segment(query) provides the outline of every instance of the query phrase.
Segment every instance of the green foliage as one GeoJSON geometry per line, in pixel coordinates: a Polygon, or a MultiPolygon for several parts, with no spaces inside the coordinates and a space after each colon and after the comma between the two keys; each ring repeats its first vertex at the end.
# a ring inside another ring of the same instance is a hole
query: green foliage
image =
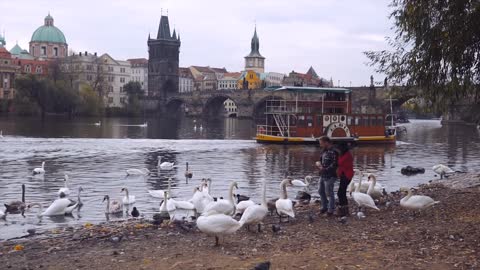
{"type": "Polygon", "coordinates": [[[370,64],[379,72],[387,74],[390,79],[397,83],[419,86],[422,90],[422,96],[441,110],[445,110],[449,105],[456,104],[467,98],[479,99],[480,69],[480,0],[392,0],[391,6],[393,10],[390,16],[394,22],[393,28],[396,32],[396,37],[387,40],[392,49],[388,51],[370,51],[365,53],[370,60],[370,64]]]}
{"type": "Polygon", "coordinates": [[[78,113],[81,115],[90,116],[94,116],[103,115],[104,111],[103,101],[101,97],[95,92],[91,86],[87,84],[83,84],[80,89],[79,98],[80,99],[78,113]]]}
{"type": "Polygon", "coordinates": [[[142,106],[140,100],[143,97],[144,93],[142,90],[141,85],[139,82],[134,82],[132,81],[124,85],[124,89],[128,96],[128,103],[126,106],[127,114],[130,116],[137,116],[141,115],[142,111],[142,106]]]}

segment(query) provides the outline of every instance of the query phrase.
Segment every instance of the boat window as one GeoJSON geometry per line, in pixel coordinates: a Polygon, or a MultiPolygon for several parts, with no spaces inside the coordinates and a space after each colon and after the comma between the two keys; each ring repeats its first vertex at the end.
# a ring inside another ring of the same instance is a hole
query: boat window
{"type": "Polygon", "coordinates": [[[323,116],[321,115],[317,115],[317,124],[318,126],[322,126],[323,122],[323,116]]]}
{"type": "Polygon", "coordinates": [[[355,117],[355,124],[353,124],[357,126],[360,125],[360,117],[356,116],[358,117],[355,117]]]}
{"type": "Polygon", "coordinates": [[[352,120],[353,117],[352,116],[348,116],[347,119],[347,125],[349,126],[353,125],[352,120]]]}
{"type": "Polygon", "coordinates": [[[303,115],[299,115],[298,118],[298,126],[301,127],[305,127],[306,125],[305,116],[303,115]]]}

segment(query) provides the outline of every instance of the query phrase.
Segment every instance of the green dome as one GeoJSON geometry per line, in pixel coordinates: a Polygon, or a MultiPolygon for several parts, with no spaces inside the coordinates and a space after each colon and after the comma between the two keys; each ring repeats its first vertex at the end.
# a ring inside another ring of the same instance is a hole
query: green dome
{"type": "Polygon", "coordinates": [[[43,42],[58,43],[62,43],[67,44],[66,39],[62,31],[53,25],[53,19],[54,18],[49,15],[45,18],[45,24],[37,29],[33,34],[31,40],[31,42],[43,42]]]}
{"type": "Polygon", "coordinates": [[[17,43],[10,51],[11,54],[14,55],[20,55],[22,53],[22,49],[17,43]]]}

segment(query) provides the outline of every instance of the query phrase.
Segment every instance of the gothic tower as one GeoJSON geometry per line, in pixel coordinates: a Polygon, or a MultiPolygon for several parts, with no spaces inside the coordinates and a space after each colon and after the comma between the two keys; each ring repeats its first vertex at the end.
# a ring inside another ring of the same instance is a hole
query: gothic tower
{"type": "Polygon", "coordinates": [[[174,28],[173,33],[171,35],[168,17],[162,15],[156,39],[152,39],[149,34],[148,41],[149,58],[148,67],[148,95],[151,97],[155,97],[161,99],[166,99],[168,93],[175,93],[178,91],[179,79],[178,68],[179,70],[179,49],[181,44],[180,37],[178,37],[174,28]]]}
{"type": "Polygon", "coordinates": [[[259,39],[257,35],[256,29],[256,25],[255,27],[254,34],[251,41],[251,50],[250,54],[245,57],[245,71],[252,70],[258,73],[264,73],[264,67],[265,57],[262,56],[259,51],[260,44],[259,43],[259,39]]]}

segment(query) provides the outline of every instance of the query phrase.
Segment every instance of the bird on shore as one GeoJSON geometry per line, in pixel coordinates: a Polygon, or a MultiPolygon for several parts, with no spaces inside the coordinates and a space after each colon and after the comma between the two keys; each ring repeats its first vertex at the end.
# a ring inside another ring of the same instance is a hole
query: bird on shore
{"type": "MultiPolygon", "coordinates": [[[[259,233],[260,231],[262,222],[268,213],[268,210],[266,198],[266,182],[264,178],[263,183],[262,198],[262,202],[260,205],[254,204],[247,207],[244,211],[240,220],[240,221],[243,225],[247,225],[247,229],[249,230],[249,226],[257,224],[258,230],[259,233]]],[[[247,201],[242,201],[245,202],[247,201]]]]}
{"type": "Polygon", "coordinates": [[[282,215],[286,215],[289,221],[290,216],[292,218],[296,217],[295,216],[292,200],[288,199],[287,191],[286,189],[287,185],[291,185],[292,180],[290,179],[285,179],[281,182],[280,187],[280,199],[278,199],[275,203],[277,213],[279,216],[280,223],[282,219],[282,215]]]}
{"type": "Polygon", "coordinates": [[[111,200],[109,196],[110,195],[105,195],[103,201],[107,201],[105,213],[108,214],[114,214],[121,213],[123,210],[123,204],[118,200],[113,199],[111,200]]]}
{"type": "Polygon", "coordinates": [[[440,179],[443,179],[443,177],[448,178],[448,175],[451,174],[455,173],[455,171],[447,166],[446,166],[442,164],[437,164],[432,167],[432,170],[436,173],[440,175],[440,179]]]}
{"type": "Polygon", "coordinates": [[[32,175],[41,175],[45,174],[45,162],[42,162],[42,166],[39,168],[34,168],[32,172],[32,175]]]}
{"type": "Polygon", "coordinates": [[[131,213],[132,217],[136,218],[140,216],[140,213],[136,207],[133,207],[133,209],[131,213]]]}
{"type": "Polygon", "coordinates": [[[370,195],[363,193],[360,192],[360,188],[362,183],[363,174],[360,170],[356,170],[356,174],[359,174],[360,177],[359,182],[355,190],[355,191],[350,190],[352,198],[356,203],[357,204],[359,209],[367,207],[367,208],[371,208],[377,210],[379,210],[375,203],[373,199],[370,195]]]}
{"type": "Polygon", "coordinates": [[[230,184],[227,199],[219,199],[216,201],[210,203],[205,207],[204,212],[214,212],[221,213],[226,215],[230,215],[234,214],[235,210],[235,204],[233,198],[233,190],[234,188],[238,189],[238,185],[237,182],[233,181],[230,184]]]}
{"type": "Polygon", "coordinates": [[[258,264],[251,269],[253,270],[269,270],[271,266],[271,263],[268,261],[264,262],[258,264]]]}
{"type": "Polygon", "coordinates": [[[412,210],[423,210],[428,208],[436,204],[440,203],[439,201],[435,201],[435,200],[428,196],[422,195],[413,195],[411,189],[403,188],[400,189],[401,192],[408,192],[406,196],[400,200],[400,206],[407,209],[412,210]]]}
{"type": "Polygon", "coordinates": [[[196,223],[199,230],[208,235],[214,236],[216,241],[215,246],[219,245],[222,237],[226,235],[234,233],[242,227],[243,223],[234,219],[231,216],[211,210],[203,214],[197,219],[196,223]]]}

